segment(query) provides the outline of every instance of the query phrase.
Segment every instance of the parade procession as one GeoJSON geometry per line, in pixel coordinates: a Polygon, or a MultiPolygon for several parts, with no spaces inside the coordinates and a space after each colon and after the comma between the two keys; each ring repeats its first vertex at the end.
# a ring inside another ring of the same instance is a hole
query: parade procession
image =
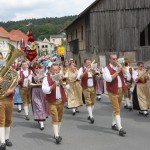
{"type": "MultiPolygon", "coordinates": [[[[57,18],[43,18],[31,19],[20,20],[18,15],[18,21],[6,21],[0,17],[0,150],[27,150],[57,149],[102,150],[129,150],[142,150],[140,149],[148,150],[150,146],[149,140],[150,136],[149,126],[150,120],[149,110],[150,106],[150,19],[149,15],[150,11],[150,0],[141,1],[137,0],[92,0],[88,2],[83,0],[80,2],[71,1],[74,6],[78,7],[86,3],[85,9],[77,16],[68,16],[57,18]]],[[[42,1],[50,6],[53,2],[42,1]]],[[[37,3],[42,7],[41,2],[37,3]]]]}

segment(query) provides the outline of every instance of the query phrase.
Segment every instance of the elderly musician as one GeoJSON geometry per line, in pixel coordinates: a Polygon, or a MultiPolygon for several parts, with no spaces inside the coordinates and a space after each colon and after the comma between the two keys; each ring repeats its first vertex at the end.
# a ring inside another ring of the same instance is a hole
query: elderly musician
{"type": "Polygon", "coordinates": [[[62,141],[62,137],[59,134],[60,129],[63,116],[64,108],[64,104],[67,100],[65,93],[64,88],[62,85],[60,78],[60,72],[59,65],[55,63],[53,65],[52,63],[50,74],[49,74],[43,79],[42,88],[43,91],[46,95],[46,100],[47,100],[50,113],[50,114],[52,118],[52,122],[51,122],[53,127],[54,135],[54,139],[56,140],[56,144],[58,144],[62,141]]]}
{"type": "Polygon", "coordinates": [[[104,68],[103,75],[104,79],[106,82],[106,90],[107,88],[109,98],[112,104],[113,109],[112,120],[112,129],[118,131],[120,136],[124,136],[126,133],[126,131],[122,129],[120,113],[122,100],[123,95],[123,91],[126,91],[127,89],[126,84],[125,86],[125,81],[124,76],[127,77],[129,76],[120,64],[119,65],[117,59],[118,61],[117,54],[115,53],[111,53],[109,56],[109,64],[104,68]]]}
{"type": "Polygon", "coordinates": [[[29,106],[30,102],[29,97],[29,87],[28,89],[29,82],[32,82],[32,76],[33,72],[29,69],[28,70],[28,66],[26,62],[27,61],[22,61],[21,66],[21,70],[18,71],[18,83],[20,91],[20,94],[23,101],[23,105],[25,113],[25,117],[27,121],[28,120],[30,119],[29,116],[29,106]]]}
{"type": "Polygon", "coordinates": [[[90,120],[90,123],[93,124],[94,122],[93,112],[94,106],[96,99],[96,70],[92,69],[91,66],[91,59],[88,58],[84,60],[85,66],[80,68],[78,74],[78,79],[81,80],[81,84],[83,91],[83,93],[85,100],[86,105],[88,113],[88,120],[90,120]]]}

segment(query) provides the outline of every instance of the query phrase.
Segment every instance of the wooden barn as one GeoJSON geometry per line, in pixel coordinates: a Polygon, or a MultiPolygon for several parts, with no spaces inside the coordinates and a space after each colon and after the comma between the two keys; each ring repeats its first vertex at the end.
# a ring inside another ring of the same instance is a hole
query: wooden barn
{"type": "Polygon", "coordinates": [[[150,0],[96,0],[86,9],[68,26],[65,29],[67,40],[67,48],[66,52],[67,58],[72,57],[78,62],[78,66],[82,64],[84,59],[88,57],[98,60],[101,58],[104,60],[107,60],[107,54],[112,51],[118,52],[119,57],[127,57],[132,62],[143,61],[145,62],[150,60],[150,0]]]}

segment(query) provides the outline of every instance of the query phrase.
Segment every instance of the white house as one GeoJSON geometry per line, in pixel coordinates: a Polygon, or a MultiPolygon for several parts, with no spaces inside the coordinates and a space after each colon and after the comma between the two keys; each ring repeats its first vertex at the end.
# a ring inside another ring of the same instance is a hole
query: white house
{"type": "Polygon", "coordinates": [[[7,32],[4,28],[0,26],[0,52],[2,52],[4,58],[5,57],[6,57],[8,50],[9,46],[8,48],[8,43],[12,44],[14,47],[19,49],[20,47],[20,40],[23,38],[25,40],[25,44],[26,42],[28,37],[22,32],[19,30],[13,30],[9,32],[7,32]]]}
{"type": "Polygon", "coordinates": [[[50,37],[50,43],[52,43],[56,46],[54,47],[60,46],[64,45],[63,44],[64,41],[65,43],[66,39],[65,35],[53,35],[51,36],[50,37]]]}
{"type": "Polygon", "coordinates": [[[36,48],[38,52],[39,55],[44,54],[53,54],[54,52],[55,45],[49,41],[49,40],[45,38],[43,41],[36,41],[36,48]]]}

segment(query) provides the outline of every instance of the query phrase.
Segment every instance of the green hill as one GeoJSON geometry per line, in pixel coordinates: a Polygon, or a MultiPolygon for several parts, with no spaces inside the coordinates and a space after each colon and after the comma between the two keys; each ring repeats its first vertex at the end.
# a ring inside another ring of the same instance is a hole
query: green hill
{"type": "Polygon", "coordinates": [[[59,32],[65,27],[73,21],[77,16],[64,16],[64,17],[57,18],[59,17],[52,18],[48,18],[34,19],[27,19],[20,21],[9,21],[5,23],[4,22],[0,22],[0,26],[4,27],[7,31],[9,31],[13,29],[18,29],[24,32],[26,34],[30,27],[32,29],[35,40],[39,39],[43,40],[45,37],[49,39],[50,35],[53,35],[60,34],[59,32]],[[30,23],[33,23],[29,26],[25,26],[30,23]]]}

